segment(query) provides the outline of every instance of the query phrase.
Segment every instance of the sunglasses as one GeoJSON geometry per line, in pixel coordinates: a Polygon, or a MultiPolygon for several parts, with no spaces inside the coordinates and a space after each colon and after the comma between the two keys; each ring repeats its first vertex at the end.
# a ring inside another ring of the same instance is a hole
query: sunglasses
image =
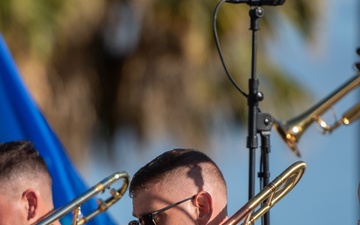
{"type": "Polygon", "coordinates": [[[147,214],[142,216],[137,220],[134,220],[129,222],[128,225],[156,225],[155,219],[154,216],[158,214],[174,207],[186,201],[194,199],[196,195],[193,196],[169,205],[163,208],[147,214]]]}

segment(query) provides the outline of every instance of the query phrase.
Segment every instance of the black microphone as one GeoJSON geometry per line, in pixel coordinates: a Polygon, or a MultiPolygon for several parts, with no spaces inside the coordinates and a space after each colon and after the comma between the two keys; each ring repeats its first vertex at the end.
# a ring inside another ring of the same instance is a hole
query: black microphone
{"type": "Polygon", "coordinates": [[[267,5],[274,6],[281,5],[285,3],[285,0],[226,0],[226,2],[233,3],[245,3],[251,6],[256,6],[267,5]]]}

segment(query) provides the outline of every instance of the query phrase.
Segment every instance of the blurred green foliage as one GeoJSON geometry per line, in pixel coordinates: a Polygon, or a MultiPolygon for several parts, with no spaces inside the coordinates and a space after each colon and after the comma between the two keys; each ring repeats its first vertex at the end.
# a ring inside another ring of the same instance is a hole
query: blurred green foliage
{"type": "MultiPolygon", "coordinates": [[[[132,0],[87,1],[83,0],[1,0],[0,5],[0,29],[12,52],[21,72],[31,91],[50,122],[74,159],[80,161],[86,147],[94,136],[109,144],[109,151],[116,151],[110,146],[118,129],[127,129],[135,132],[140,141],[162,136],[170,136],[181,144],[197,147],[206,146],[208,135],[215,121],[244,125],[247,119],[247,101],[232,85],[226,76],[215,47],[212,28],[214,9],[217,1],[191,0],[156,0],[152,1],[132,0]]],[[[311,41],[314,31],[314,22],[321,19],[315,10],[320,7],[319,1],[295,0],[276,7],[265,7],[265,16],[260,19],[260,28],[258,58],[258,68],[260,83],[259,89],[265,93],[264,110],[277,116],[288,118],[307,97],[299,86],[280,68],[276,67],[263,49],[266,43],[277,36],[276,22],[281,19],[289,20],[296,27],[306,40],[311,41]]],[[[251,54],[251,34],[249,30],[249,7],[245,5],[224,4],[219,12],[217,27],[226,62],[237,83],[247,92],[247,83],[250,76],[251,54]]]]}

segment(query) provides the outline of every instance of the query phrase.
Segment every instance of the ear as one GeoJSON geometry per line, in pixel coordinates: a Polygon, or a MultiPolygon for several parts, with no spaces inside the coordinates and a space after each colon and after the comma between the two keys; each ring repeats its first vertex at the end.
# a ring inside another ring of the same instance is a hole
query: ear
{"type": "Polygon", "coordinates": [[[24,191],[22,197],[25,204],[25,207],[27,211],[27,220],[35,219],[37,211],[38,207],[38,196],[36,192],[32,189],[26,189],[28,190],[24,191]]]}
{"type": "Polygon", "coordinates": [[[208,192],[202,191],[195,196],[194,203],[198,208],[199,212],[198,217],[199,224],[208,224],[208,223],[211,218],[213,211],[212,199],[211,195],[208,192]]]}

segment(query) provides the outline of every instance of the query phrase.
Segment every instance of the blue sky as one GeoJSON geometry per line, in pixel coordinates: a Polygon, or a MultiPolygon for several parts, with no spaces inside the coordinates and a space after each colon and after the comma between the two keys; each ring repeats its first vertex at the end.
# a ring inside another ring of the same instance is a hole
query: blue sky
{"type": "MultiPolygon", "coordinates": [[[[359,163],[359,135],[360,127],[358,122],[347,127],[342,126],[329,135],[321,135],[315,126],[310,127],[300,140],[299,146],[302,152],[304,161],[308,164],[307,171],[297,187],[289,195],[287,199],[275,206],[272,215],[275,224],[284,224],[290,220],[292,225],[308,223],[313,224],[356,224],[359,217],[359,205],[357,195],[357,188],[360,180],[359,163]]],[[[286,46],[274,45],[273,53],[280,62],[284,62],[282,66],[293,73],[296,77],[297,81],[305,85],[314,96],[314,103],[327,96],[343,83],[356,74],[353,65],[355,61],[359,61],[360,57],[356,56],[355,51],[356,47],[360,46],[359,27],[359,18],[360,4],[354,0],[348,0],[340,1],[330,0],[323,3],[327,6],[323,11],[325,18],[318,31],[318,45],[309,47],[303,45],[291,32],[287,33],[279,43],[287,43],[286,46]]],[[[338,116],[352,106],[359,102],[359,87],[336,105],[334,109],[338,116]]],[[[274,149],[282,149],[281,144],[274,140],[274,149]]],[[[277,152],[273,151],[274,157],[277,152]]]]}
{"type": "MultiPolygon", "coordinates": [[[[297,158],[282,141],[276,131],[272,130],[271,141],[270,166],[271,180],[296,161],[301,160],[307,162],[307,168],[303,177],[295,188],[277,204],[271,210],[271,223],[279,225],[328,224],[356,224],[360,218],[357,194],[357,188],[360,180],[359,163],[360,152],[359,143],[360,120],[351,125],[340,127],[329,135],[322,135],[315,125],[310,126],[300,139],[299,146],[302,158],[297,158]]],[[[360,46],[359,24],[360,16],[360,6],[357,0],[323,0],[324,7],[321,13],[324,17],[323,22],[318,25],[318,37],[312,46],[305,45],[292,29],[291,25],[284,23],[279,25],[279,38],[268,49],[277,63],[300,83],[306,87],[313,97],[313,105],[319,101],[356,74],[353,64],[360,59],[355,53],[356,46],[360,46]]],[[[248,151],[246,147],[247,131],[239,130],[232,130],[226,127],[220,127],[213,135],[211,144],[212,150],[210,155],[220,166],[228,183],[229,195],[229,216],[246,203],[248,190],[248,151]]],[[[95,183],[116,170],[125,170],[132,176],[138,168],[159,154],[174,147],[170,140],[167,144],[162,140],[153,140],[145,146],[152,151],[133,151],[142,147],[136,145],[127,134],[120,134],[118,145],[123,149],[128,149],[126,154],[120,154],[117,166],[110,167],[99,159],[93,159],[80,170],[90,185],[95,183]]],[[[125,224],[132,219],[131,212],[132,207],[130,199],[127,194],[115,206],[111,208],[110,212],[119,224],[125,224]]],[[[359,91],[355,90],[335,106],[335,112],[339,117],[347,109],[359,102],[359,91]]],[[[285,121],[297,115],[290,115],[289,118],[276,118],[285,121]]]]}

